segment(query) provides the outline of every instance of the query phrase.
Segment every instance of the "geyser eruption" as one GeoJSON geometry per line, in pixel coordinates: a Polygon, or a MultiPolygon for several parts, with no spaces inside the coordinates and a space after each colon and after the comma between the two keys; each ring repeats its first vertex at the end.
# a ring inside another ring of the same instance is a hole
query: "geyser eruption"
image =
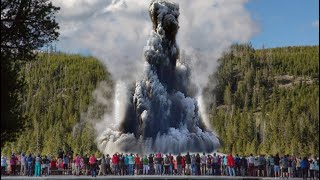
{"type": "MultiPolygon", "coordinates": [[[[104,132],[98,136],[98,147],[104,152],[108,153],[117,151],[126,152],[138,152],[142,153],[155,152],[170,152],[174,153],[190,151],[195,152],[204,151],[211,152],[219,146],[219,142],[216,136],[207,128],[203,122],[195,96],[195,89],[190,81],[191,71],[184,56],[179,56],[179,49],[176,43],[176,37],[179,27],[178,23],[179,9],[179,5],[163,0],[154,0],[150,5],[149,12],[153,25],[153,29],[147,44],[144,49],[144,56],[145,60],[143,76],[142,80],[136,82],[135,86],[130,94],[128,100],[125,104],[124,111],[114,110],[116,112],[125,112],[124,116],[114,114],[116,126],[108,126],[104,132]]],[[[116,86],[116,94],[124,89],[130,89],[122,84],[116,86]]],[[[120,97],[116,97],[115,101],[116,109],[119,105],[120,97]]]]}

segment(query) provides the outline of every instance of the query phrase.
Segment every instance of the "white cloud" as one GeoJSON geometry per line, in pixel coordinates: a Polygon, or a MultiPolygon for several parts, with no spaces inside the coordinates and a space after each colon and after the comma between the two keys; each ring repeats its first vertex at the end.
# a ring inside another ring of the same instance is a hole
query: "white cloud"
{"type": "Polygon", "coordinates": [[[319,29],[319,20],[317,20],[313,22],[312,25],[313,26],[319,29]]]}
{"type": "MultiPolygon", "coordinates": [[[[143,60],[142,53],[152,27],[148,12],[149,0],[58,0],[53,0],[54,4],[61,7],[60,13],[57,18],[60,23],[61,33],[61,38],[57,45],[58,49],[70,52],[78,52],[79,49],[87,49],[91,51],[91,54],[99,58],[106,64],[114,79],[119,80],[133,80],[142,72],[143,60]]],[[[191,0],[186,0],[182,1],[174,0],[180,4],[180,15],[179,20],[180,26],[177,44],[184,50],[193,55],[193,70],[196,75],[192,78],[201,87],[206,84],[208,75],[211,74],[216,66],[216,61],[223,51],[234,42],[247,42],[256,33],[258,28],[252,20],[250,15],[244,6],[247,0],[232,0],[228,1],[218,0],[203,0],[199,1],[191,0]]]]}

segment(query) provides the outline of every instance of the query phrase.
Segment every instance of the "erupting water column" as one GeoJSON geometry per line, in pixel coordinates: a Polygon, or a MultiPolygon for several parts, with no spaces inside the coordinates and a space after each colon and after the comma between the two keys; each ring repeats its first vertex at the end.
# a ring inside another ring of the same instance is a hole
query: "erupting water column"
{"type": "Polygon", "coordinates": [[[179,9],[179,5],[163,0],[155,0],[150,4],[149,11],[153,25],[153,29],[144,51],[145,63],[143,79],[137,82],[126,107],[124,118],[116,128],[108,128],[98,138],[98,146],[103,152],[116,151],[148,153],[149,152],[170,152],[174,153],[190,151],[193,152],[211,152],[219,146],[219,140],[211,131],[206,128],[199,113],[199,107],[196,100],[192,97],[195,93],[191,90],[190,75],[191,71],[182,57],[179,57],[179,49],[176,43],[176,37],[179,27],[178,23],[179,9]]]}

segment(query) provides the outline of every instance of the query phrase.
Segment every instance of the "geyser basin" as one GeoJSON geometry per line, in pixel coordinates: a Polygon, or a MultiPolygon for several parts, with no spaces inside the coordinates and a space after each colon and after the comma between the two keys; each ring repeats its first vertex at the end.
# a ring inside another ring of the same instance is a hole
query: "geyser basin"
{"type": "MultiPolygon", "coordinates": [[[[178,23],[179,9],[179,5],[163,0],[155,0],[150,4],[149,11],[153,25],[153,29],[144,51],[145,64],[144,73],[142,80],[136,82],[132,92],[128,98],[128,102],[120,102],[120,104],[125,104],[124,116],[117,120],[113,126],[108,126],[105,131],[98,136],[98,146],[100,150],[106,153],[116,152],[114,151],[147,153],[151,152],[176,153],[189,151],[194,152],[211,152],[219,146],[219,140],[211,131],[207,129],[202,120],[199,111],[199,107],[194,97],[194,88],[191,88],[190,77],[191,71],[184,59],[179,57],[179,49],[176,43],[176,37],[179,27],[178,23]]],[[[120,83],[116,86],[116,94],[120,92],[125,92],[126,86],[120,83]]],[[[114,111],[119,113],[119,103],[117,101],[114,111]]]]}

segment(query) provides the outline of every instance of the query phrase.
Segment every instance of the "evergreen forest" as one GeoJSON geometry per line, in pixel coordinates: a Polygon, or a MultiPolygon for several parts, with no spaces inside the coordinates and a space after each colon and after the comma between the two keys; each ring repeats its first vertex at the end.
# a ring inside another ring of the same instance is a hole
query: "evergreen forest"
{"type": "MultiPolygon", "coordinates": [[[[210,76],[208,84],[203,93],[209,108],[210,121],[214,130],[221,140],[222,146],[218,151],[226,153],[237,153],[242,155],[255,154],[272,154],[276,153],[298,155],[317,155],[319,151],[319,46],[308,46],[286,47],[267,49],[255,49],[249,44],[234,44],[219,60],[219,68],[210,76]]],[[[94,102],[93,91],[102,83],[111,89],[113,85],[112,78],[104,64],[94,57],[60,53],[39,53],[34,60],[23,63],[19,74],[25,81],[25,92],[21,95],[22,101],[21,107],[23,112],[24,128],[15,141],[6,143],[1,149],[1,154],[8,155],[12,152],[31,152],[56,155],[58,148],[65,150],[72,148],[74,152],[84,154],[98,151],[94,141],[95,137],[93,125],[82,120],[84,115],[94,102]],[[82,124],[80,133],[75,133],[75,126],[82,124]]],[[[106,110],[97,109],[97,114],[101,115],[106,110]]],[[[108,92],[107,96],[112,96],[112,92],[108,92]]]]}
{"type": "Polygon", "coordinates": [[[223,145],[221,151],[226,153],[230,152],[249,155],[250,153],[257,154],[274,154],[278,153],[282,154],[299,155],[318,155],[319,151],[319,46],[310,46],[288,47],[255,50],[250,44],[241,45],[237,44],[232,46],[230,51],[226,52],[219,60],[219,66],[217,71],[210,77],[210,81],[205,91],[206,96],[212,101],[208,102],[210,109],[210,120],[214,129],[222,140],[223,145]]]}

